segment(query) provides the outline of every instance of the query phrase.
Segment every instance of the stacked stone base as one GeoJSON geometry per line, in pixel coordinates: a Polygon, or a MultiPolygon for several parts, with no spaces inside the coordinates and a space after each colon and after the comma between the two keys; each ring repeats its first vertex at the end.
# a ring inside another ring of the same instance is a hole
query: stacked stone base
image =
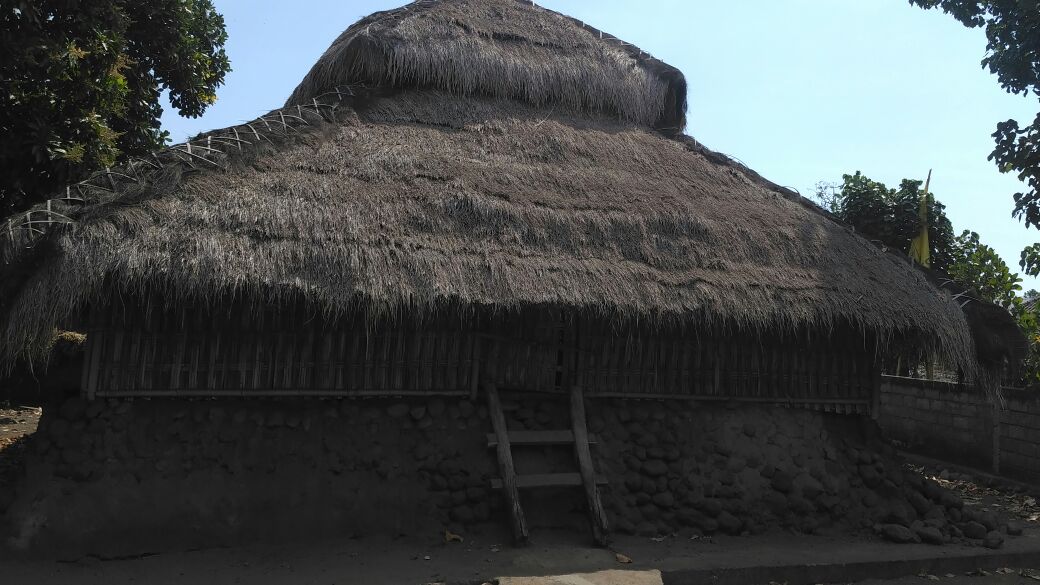
{"type": "Polygon", "coordinates": [[[487,409],[467,401],[327,400],[153,400],[85,402],[77,398],[45,411],[31,447],[25,475],[4,518],[8,545],[19,549],[57,551],[65,555],[92,553],[118,555],[149,551],[340,536],[379,537],[436,533],[451,523],[489,523],[500,501],[487,489],[495,466],[486,449],[487,409]]]}
{"type": "MultiPolygon", "coordinates": [[[[507,530],[508,522],[500,494],[489,487],[498,472],[494,452],[486,446],[491,428],[485,406],[462,399],[398,400],[152,400],[87,402],[75,397],[45,411],[38,433],[32,437],[26,471],[2,516],[7,545],[17,549],[80,554],[123,554],[257,542],[345,536],[440,536],[445,528],[457,533],[507,530]]],[[[652,401],[588,400],[589,429],[598,439],[592,450],[597,470],[609,480],[602,497],[614,532],[642,535],[751,534],[777,529],[826,534],[876,531],[895,541],[943,542],[968,537],[992,542],[1006,530],[996,518],[965,509],[960,499],[903,467],[869,418],[782,408],[652,401]]],[[[525,492],[521,498],[534,534],[540,527],[572,527],[578,539],[586,538],[587,518],[581,489],[525,492]]],[[[570,425],[565,400],[505,400],[504,409],[512,429],[567,429],[570,425]]],[[[575,471],[574,456],[567,446],[513,449],[519,473],[575,471]]]]}
{"type": "Polygon", "coordinates": [[[682,403],[636,402],[597,403],[590,426],[606,438],[599,460],[609,467],[612,488],[606,501],[617,531],[649,536],[662,535],[753,534],[775,529],[817,534],[876,532],[894,541],[939,543],[968,539],[998,547],[1008,527],[994,515],[965,508],[961,498],[906,468],[870,418],[792,409],[752,407],[695,407],[682,403]]]}

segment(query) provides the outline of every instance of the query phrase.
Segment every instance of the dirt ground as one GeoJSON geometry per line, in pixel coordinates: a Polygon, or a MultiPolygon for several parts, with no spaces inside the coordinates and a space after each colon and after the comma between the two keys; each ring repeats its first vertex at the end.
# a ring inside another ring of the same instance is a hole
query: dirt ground
{"type": "Polygon", "coordinates": [[[0,403],[0,490],[9,490],[20,471],[25,448],[25,437],[35,432],[42,412],[41,407],[23,406],[16,406],[0,403]]]}
{"type": "MultiPolygon", "coordinates": [[[[96,585],[141,584],[190,584],[195,585],[236,583],[259,585],[287,583],[323,585],[418,585],[440,583],[484,583],[504,575],[554,575],[620,570],[665,572],[692,568],[775,566],[828,562],[851,563],[922,558],[985,551],[981,547],[916,545],[896,545],[875,539],[833,538],[786,534],[690,540],[671,538],[659,542],[640,537],[618,537],[610,550],[590,547],[586,534],[547,532],[532,533],[533,545],[519,550],[509,545],[506,535],[465,535],[464,543],[447,543],[437,534],[425,539],[395,540],[353,539],[174,552],[125,559],[13,560],[0,558],[0,583],[22,583],[96,585]],[[617,552],[625,555],[626,562],[620,562],[617,552]]],[[[923,585],[935,580],[952,585],[1002,585],[1037,582],[1016,569],[1011,573],[1003,573],[913,576],[893,581],[871,581],[871,585],[887,583],[923,585]]],[[[1040,533],[1028,534],[1008,544],[1013,548],[1038,548],[1040,533]]]]}
{"type": "MultiPolygon", "coordinates": [[[[868,580],[859,582],[867,585],[923,585],[930,582],[938,582],[951,585],[1009,585],[1030,584],[1040,581],[1040,570],[1001,568],[993,571],[978,570],[963,574],[932,575],[925,573],[889,580],[868,580]]],[[[618,571],[611,570],[589,574],[552,577],[527,577],[502,579],[499,585],[661,585],[663,581],[662,575],[656,571],[618,571]]],[[[775,580],[769,584],[781,585],[775,580]]]]}
{"type": "Polygon", "coordinates": [[[1040,525],[1040,505],[1037,500],[1040,495],[1040,486],[1031,486],[986,475],[975,474],[970,470],[965,470],[935,462],[924,464],[909,464],[910,469],[934,480],[942,486],[958,494],[966,504],[972,506],[1029,524],[1040,525]]]}
{"type": "Polygon", "coordinates": [[[934,575],[926,573],[890,580],[874,580],[860,581],[861,585],[925,585],[929,583],[937,583],[941,585],[1035,585],[1040,582],[1040,570],[1028,568],[1002,568],[991,571],[977,570],[963,574],[946,574],[934,575]]]}
{"type": "Polygon", "coordinates": [[[20,437],[35,432],[42,412],[41,407],[4,405],[0,402],[0,451],[20,437]]]}

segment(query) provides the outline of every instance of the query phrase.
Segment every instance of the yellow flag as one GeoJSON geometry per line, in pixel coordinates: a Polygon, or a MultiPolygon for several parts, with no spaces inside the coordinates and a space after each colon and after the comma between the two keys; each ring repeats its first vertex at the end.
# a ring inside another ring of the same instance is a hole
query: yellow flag
{"type": "Polygon", "coordinates": [[[913,238],[910,245],[909,255],[912,260],[926,267],[930,267],[930,250],[928,232],[928,210],[927,206],[928,198],[928,192],[931,174],[930,169],[920,198],[919,209],[919,214],[920,226],[918,235],[913,238]]]}

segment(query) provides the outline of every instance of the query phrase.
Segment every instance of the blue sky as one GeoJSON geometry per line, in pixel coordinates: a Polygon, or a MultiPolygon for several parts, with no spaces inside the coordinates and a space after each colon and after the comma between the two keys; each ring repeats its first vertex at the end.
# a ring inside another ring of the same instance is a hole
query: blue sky
{"type": "MultiPolygon", "coordinates": [[[[689,84],[689,133],[711,148],[732,155],[771,180],[809,195],[817,181],[840,182],[842,174],[858,170],[893,187],[903,178],[922,178],[933,168],[932,190],[944,204],[956,231],[974,229],[1016,270],[1020,250],[1040,238],[1040,234],[1011,218],[1012,194],[1023,187],[1012,175],[1001,175],[988,159],[996,123],[1011,117],[1030,122],[1040,106],[1037,101],[1004,93],[993,76],[979,66],[986,42],[982,29],[968,30],[944,13],[911,7],[906,0],[743,0],[732,2],[693,0],[542,0],[537,4],[574,16],[636,45],[682,70],[689,84]]],[[[229,35],[227,46],[233,69],[218,93],[218,102],[199,119],[184,119],[168,108],[162,122],[176,142],[202,131],[244,122],[279,106],[317,58],[341,31],[365,14],[398,6],[402,0],[298,0],[291,9],[275,0],[215,0],[218,9],[225,17],[229,35]]],[[[1040,289],[1040,280],[1027,278],[1022,286],[1040,289]]]]}

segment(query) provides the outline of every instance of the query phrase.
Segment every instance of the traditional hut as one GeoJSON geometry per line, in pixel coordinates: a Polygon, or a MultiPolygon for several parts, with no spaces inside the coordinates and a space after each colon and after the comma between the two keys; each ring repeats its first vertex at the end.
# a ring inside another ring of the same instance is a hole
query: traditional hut
{"type": "MultiPolygon", "coordinates": [[[[870,413],[882,360],[893,342],[923,346],[974,376],[980,373],[971,333],[959,304],[898,255],[880,248],[797,195],[685,135],[687,83],[681,72],[616,37],[524,0],[424,0],[369,16],[347,29],[320,58],[282,107],[248,123],[208,133],[77,184],[3,227],[3,359],[39,355],[59,326],[87,332],[81,402],[61,409],[71,419],[130,409],[122,399],[152,397],[173,411],[184,397],[413,397],[413,401],[459,400],[463,406],[490,400],[502,482],[512,495],[526,480],[512,475],[507,425],[501,415],[498,392],[577,393],[571,407],[581,415],[599,399],[646,398],[732,404],[793,405],[837,413],[870,413]]],[[[598,506],[587,446],[577,449],[591,508],[598,506]]],[[[582,443],[586,423],[576,416],[568,441],[582,443]]],[[[254,408],[248,399],[220,411],[254,408]]]]}

